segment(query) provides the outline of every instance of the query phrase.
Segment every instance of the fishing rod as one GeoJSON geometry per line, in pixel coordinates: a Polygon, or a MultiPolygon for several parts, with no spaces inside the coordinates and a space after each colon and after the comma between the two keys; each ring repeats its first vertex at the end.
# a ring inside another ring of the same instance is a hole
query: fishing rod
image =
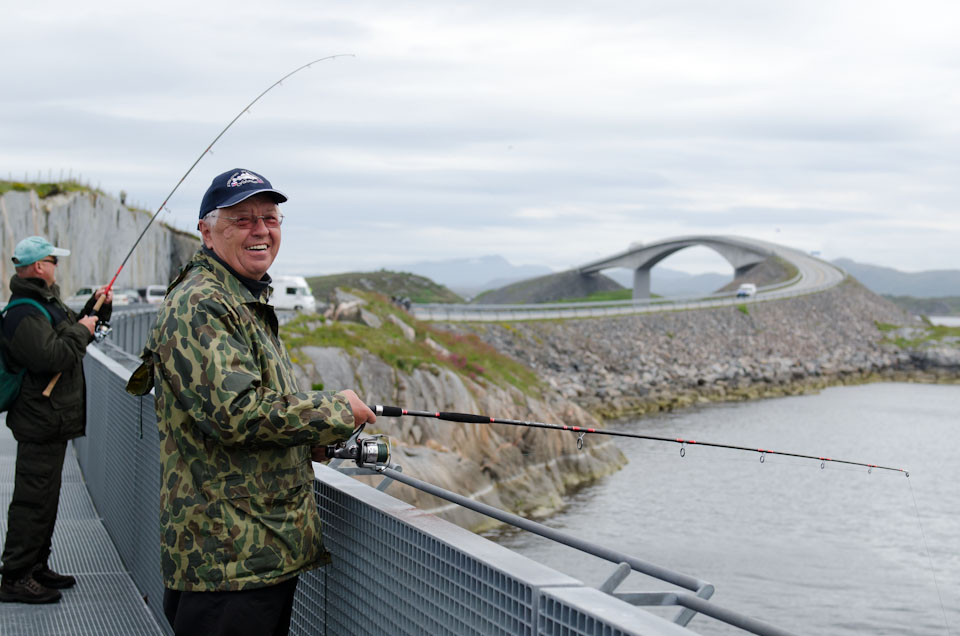
{"type": "Polygon", "coordinates": [[[817,460],[821,461],[821,468],[825,468],[826,462],[864,467],[870,472],[874,469],[904,473],[909,478],[909,472],[904,469],[826,457],[751,447],[700,441],[689,439],[657,436],[621,431],[573,426],[491,417],[473,414],[450,412],[436,412],[409,410],[394,406],[374,405],[370,407],[377,416],[396,417],[408,416],[430,418],[460,423],[483,424],[496,424],[567,431],[578,433],[577,448],[582,450],[584,437],[588,434],[604,435],[676,443],[681,445],[681,456],[685,456],[685,445],[694,445],[760,453],[760,462],[763,462],[766,455],[775,455],[817,460]]]}
{"type": "MultiPolygon", "coordinates": [[[[92,315],[98,313],[105,299],[106,295],[112,288],[119,275],[149,228],[166,206],[168,202],[205,155],[210,152],[213,147],[226,132],[232,127],[234,123],[265,95],[274,88],[293,75],[317,63],[342,57],[356,57],[352,54],[336,54],[313,60],[291,71],[269,86],[258,95],[237,114],[210,143],[190,166],[166,197],[143,229],[117,270],[92,309],[92,315]]],[[[62,374],[57,373],[44,390],[43,395],[48,397],[62,374]]],[[[102,331],[98,323],[98,341],[102,340],[110,330],[109,324],[102,331]]]]}

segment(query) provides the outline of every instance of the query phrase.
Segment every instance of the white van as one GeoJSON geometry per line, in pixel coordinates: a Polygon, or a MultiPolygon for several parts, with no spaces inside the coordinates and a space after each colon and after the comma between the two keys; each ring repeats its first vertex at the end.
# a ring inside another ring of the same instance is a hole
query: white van
{"type": "Polygon", "coordinates": [[[157,304],[162,303],[165,297],[167,287],[164,285],[148,285],[145,289],[145,293],[144,298],[145,302],[152,304],[157,304]]]}
{"type": "Polygon", "coordinates": [[[276,308],[312,312],[316,312],[316,301],[304,277],[298,276],[273,276],[271,284],[273,291],[269,302],[276,308]]]}
{"type": "Polygon", "coordinates": [[[757,292],[757,285],[750,283],[740,284],[735,296],[739,298],[744,297],[750,297],[754,296],[757,292]]]}

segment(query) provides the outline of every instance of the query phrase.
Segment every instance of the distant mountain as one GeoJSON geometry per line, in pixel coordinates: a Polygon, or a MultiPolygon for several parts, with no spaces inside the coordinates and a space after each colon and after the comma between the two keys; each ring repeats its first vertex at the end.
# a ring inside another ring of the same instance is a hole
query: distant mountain
{"type": "Polygon", "coordinates": [[[496,289],[518,281],[553,273],[553,269],[540,265],[513,265],[504,258],[495,254],[481,257],[456,259],[442,261],[418,262],[397,266],[397,269],[423,276],[443,285],[461,295],[472,297],[485,290],[496,289]]]}
{"type": "Polygon", "coordinates": [[[445,287],[423,277],[405,272],[395,272],[387,270],[379,270],[372,272],[357,272],[323,276],[308,277],[307,282],[318,301],[324,303],[330,302],[335,288],[339,287],[378,292],[386,296],[406,297],[417,303],[461,303],[465,300],[445,287]]]}
{"type": "Polygon", "coordinates": [[[931,270],[913,273],[900,271],[892,268],[860,263],[844,258],[833,260],[834,264],[844,269],[871,290],[876,293],[897,296],[910,296],[916,298],[926,298],[960,296],[960,270],[931,270]]]}

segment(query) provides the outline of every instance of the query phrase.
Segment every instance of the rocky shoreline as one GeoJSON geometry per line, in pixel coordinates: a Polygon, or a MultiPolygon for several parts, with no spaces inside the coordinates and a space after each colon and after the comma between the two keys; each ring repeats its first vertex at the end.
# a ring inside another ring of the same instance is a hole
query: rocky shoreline
{"type": "Polygon", "coordinates": [[[832,290],[797,298],[725,308],[598,319],[505,323],[490,325],[447,325],[451,330],[469,329],[499,350],[529,365],[560,393],[601,420],[686,407],[696,403],[743,400],[814,392],[828,386],[879,381],[960,382],[960,342],[950,341],[905,349],[890,342],[895,335],[912,332],[915,319],[851,279],[832,290]]]}
{"type": "MultiPolygon", "coordinates": [[[[598,439],[578,449],[576,434],[529,428],[476,424],[456,424],[423,417],[381,418],[366,431],[384,433],[391,439],[393,461],[402,466],[405,473],[492,506],[529,517],[543,517],[563,507],[565,493],[617,470],[627,461],[610,439],[598,439]]],[[[408,408],[497,415],[501,418],[558,422],[587,428],[601,426],[597,420],[575,404],[549,389],[540,398],[527,395],[515,388],[474,381],[445,368],[426,366],[407,372],[395,368],[366,352],[349,354],[341,348],[308,346],[292,350],[301,386],[355,387],[369,404],[401,405],[408,408]]],[[[425,511],[475,531],[497,526],[499,522],[401,484],[392,484],[389,493],[425,511]]],[[[381,478],[359,478],[374,485],[381,478]]]]}

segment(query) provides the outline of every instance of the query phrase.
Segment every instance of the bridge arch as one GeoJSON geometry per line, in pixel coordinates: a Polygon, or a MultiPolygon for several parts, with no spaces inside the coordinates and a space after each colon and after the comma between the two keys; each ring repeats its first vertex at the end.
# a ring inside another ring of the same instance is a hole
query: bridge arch
{"type": "Polygon", "coordinates": [[[640,244],[632,246],[625,251],[581,266],[577,269],[580,274],[594,274],[610,268],[625,268],[633,270],[633,299],[650,298],[650,270],[657,264],[678,251],[694,246],[703,246],[714,250],[730,263],[737,278],[755,265],[767,259],[773,252],[767,244],[738,237],[704,235],[672,238],[645,245],[640,244]]]}

